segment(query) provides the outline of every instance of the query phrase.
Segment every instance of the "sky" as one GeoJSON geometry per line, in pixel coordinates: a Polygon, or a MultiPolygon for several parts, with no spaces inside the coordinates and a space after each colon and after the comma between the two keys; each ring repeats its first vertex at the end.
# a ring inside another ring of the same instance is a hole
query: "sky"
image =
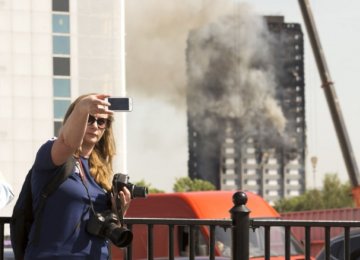
{"type": "MultiPolygon", "coordinates": [[[[128,172],[131,182],[143,180],[157,188],[170,192],[177,178],[187,176],[187,161],[188,157],[185,101],[186,71],[186,41],[189,31],[215,21],[218,17],[233,12],[237,8],[237,3],[246,4],[258,15],[280,15],[285,17],[285,22],[300,23],[304,34],[307,141],[307,188],[320,187],[326,173],[337,173],[340,179],[344,182],[349,180],[326,100],[301,13],[298,0],[254,0],[250,1],[202,0],[133,0],[126,2],[126,82],[127,94],[133,98],[133,111],[127,115],[127,150],[128,172]],[[310,161],[314,155],[319,159],[314,171],[310,161]]],[[[357,76],[360,71],[359,55],[360,45],[360,15],[360,2],[356,0],[317,0],[310,3],[329,70],[334,86],[356,160],[360,161],[360,123],[356,113],[360,111],[360,90],[357,86],[357,76]]]]}

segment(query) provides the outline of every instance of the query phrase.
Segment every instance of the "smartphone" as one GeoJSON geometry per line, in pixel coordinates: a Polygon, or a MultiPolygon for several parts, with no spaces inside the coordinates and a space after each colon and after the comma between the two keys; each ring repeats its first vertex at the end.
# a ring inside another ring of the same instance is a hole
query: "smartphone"
{"type": "Polygon", "coordinates": [[[132,99],[128,97],[110,97],[109,96],[108,101],[111,105],[108,108],[108,109],[116,112],[117,111],[132,111],[132,99]]]}

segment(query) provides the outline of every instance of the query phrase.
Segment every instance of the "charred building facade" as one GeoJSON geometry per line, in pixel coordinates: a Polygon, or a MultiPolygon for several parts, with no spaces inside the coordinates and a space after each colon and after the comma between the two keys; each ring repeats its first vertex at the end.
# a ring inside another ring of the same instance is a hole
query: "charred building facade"
{"type": "Polygon", "coordinates": [[[188,163],[189,177],[207,180],[211,182],[219,189],[225,190],[234,189],[248,190],[261,195],[269,202],[274,202],[280,198],[295,196],[304,192],[306,183],[305,168],[306,138],[304,80],[303,35],[299,24],[285,23],[283,17],[259,17],[245,12],[241,15],[224,17],[217,22],[190,32],[187,47],[187,70],[188,82],[187,93],[189,157],[188,163]]]}

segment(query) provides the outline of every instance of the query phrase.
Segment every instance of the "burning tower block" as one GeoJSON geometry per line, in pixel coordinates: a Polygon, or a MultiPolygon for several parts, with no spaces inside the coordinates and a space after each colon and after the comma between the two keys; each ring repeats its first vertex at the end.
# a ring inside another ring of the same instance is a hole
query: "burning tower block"
{"type": "Polygon", "coordinates": [[[254,15],[248,10],[242,10],[237,14],[221,18],[216,22],[190,32],[187,44],[187,92],[189,155],[188,166],[190,177],[207,180],[213,183],[218,189],[229,190],[239,189],[252,191],[262,196],[271,203],[280,198],[295,196],[304,192],[306,184],[305,167],[306,136],[305,130],[303,36],[300,25],[292,23],[284,23],[284,18],[279,16],[261,17],[254,15]]]}

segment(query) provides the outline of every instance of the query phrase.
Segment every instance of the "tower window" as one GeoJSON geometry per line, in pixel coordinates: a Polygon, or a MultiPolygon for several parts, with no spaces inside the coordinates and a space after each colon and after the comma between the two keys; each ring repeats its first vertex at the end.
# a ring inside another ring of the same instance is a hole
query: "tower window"
{"type": "Polygon", "coordinates": [[[52,11],[67,12],[69,12],[69,0],[52,0],[52,11]]]}
{"type": "Polygon", "coordinates": [[[70,59],[68,58],[58,57],[54,57],[53,60],[53,74],[59,76],[69,76],[70,74],[70,59]]]}

